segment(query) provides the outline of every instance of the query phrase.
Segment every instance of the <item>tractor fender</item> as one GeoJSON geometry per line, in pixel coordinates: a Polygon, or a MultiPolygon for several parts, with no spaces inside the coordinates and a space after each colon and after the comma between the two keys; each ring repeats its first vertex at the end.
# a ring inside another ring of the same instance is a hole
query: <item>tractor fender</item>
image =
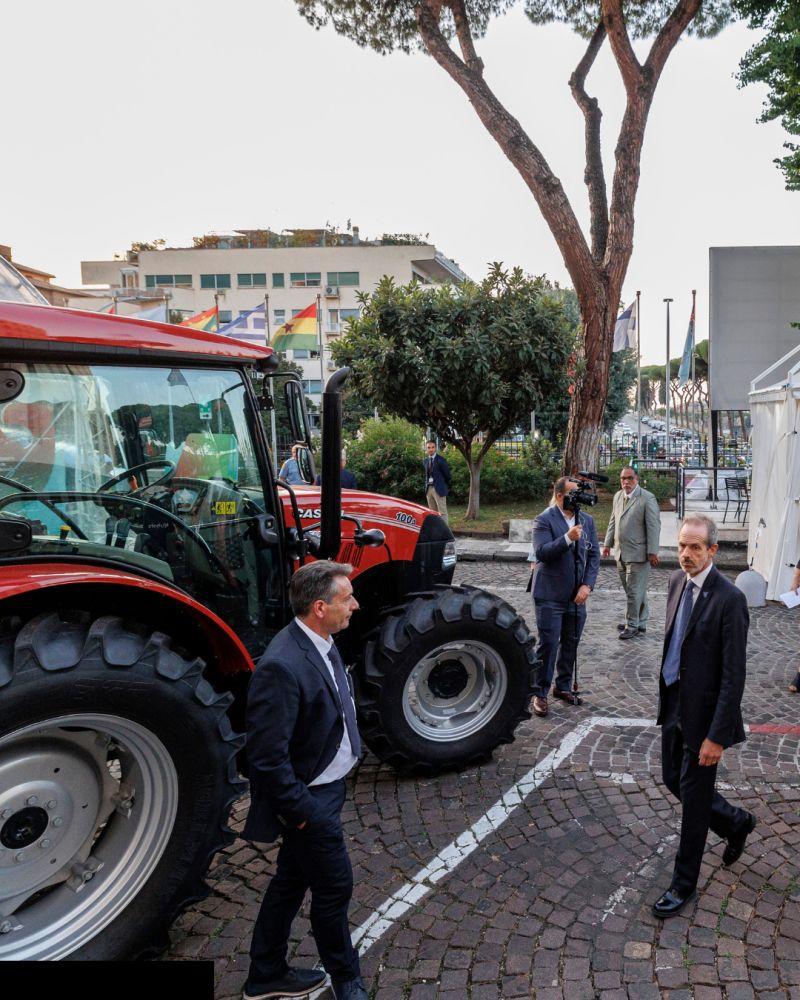
{"type": "Polygon", "coordinates": [[[64,593],[69,591],[80,599],[82,591],[89,598],[90,589],[94,591],[92,598],[96,602],[98,590],[113,600],[119,598],[115,592],[112,596],[106,587],[127,588],[132,606],[146,607],[154,623],[168,630],[177,615],[201,632],[206,644],[202,654],[213,670],[225,676],[254,670],[253,661],[239,637],[221,618],[184,592],[168,584],[109,567],[76,563],[33,563],[0,566],[0,606],[12,598],[25,598],[43,590],[57,599],[60,607],[68,606],[74,597],[65,598],[64,593]]]}

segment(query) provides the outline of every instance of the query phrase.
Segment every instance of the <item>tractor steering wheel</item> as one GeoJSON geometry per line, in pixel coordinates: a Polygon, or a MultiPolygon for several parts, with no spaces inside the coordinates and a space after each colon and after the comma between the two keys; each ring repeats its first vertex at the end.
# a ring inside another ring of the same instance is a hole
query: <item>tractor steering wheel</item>
{"type": "Polygon", "coordinates": [[[124,470],[99,486],[96,492],[106,492],[118,483],[133,477],[136,473],[154,468],[161,468],[166,467],[166,472],[153,482],[133,490],[127,495],[131,497],[136,496],[148,489],[167,481],[175,473],[176,466],[173,461],[162,459],[137,464],[124,470]]]}

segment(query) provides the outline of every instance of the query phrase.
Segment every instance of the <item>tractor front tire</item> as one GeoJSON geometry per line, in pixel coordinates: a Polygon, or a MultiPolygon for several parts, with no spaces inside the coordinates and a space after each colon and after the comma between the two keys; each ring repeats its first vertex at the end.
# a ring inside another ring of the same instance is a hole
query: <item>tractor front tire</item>
{"type": "Polygon", "coordinates": [[[169,941],[165,930],[186,905],[208,894],[204,878],[213,855],[234,838],[226,824],[231,804],[242,792],[234,761],[243,739],[232,731],[226,711],[232,696],[215,692],[202,675],[203,661],[183,655],[165,634],[113,616],[96,617],[83,610],[43,613],[24,623],[12,618],[0,624],[0,960],[28,959],[119,960],[153,953],[169,941]]]}
{"type": "Polygon", "coordinates": [[[534,677],[534,640],[525,623],[512,607],[495,595],[476,588],[455,586],[417,596],[405,607],[393,610],[369,639],[358,675],[359,724],[366,743],[379,758],[406,773],[433,774],[446,769],[458,769],[484,763],[499,745],[513,741],[517,725],[528,717],[534,677]]]}

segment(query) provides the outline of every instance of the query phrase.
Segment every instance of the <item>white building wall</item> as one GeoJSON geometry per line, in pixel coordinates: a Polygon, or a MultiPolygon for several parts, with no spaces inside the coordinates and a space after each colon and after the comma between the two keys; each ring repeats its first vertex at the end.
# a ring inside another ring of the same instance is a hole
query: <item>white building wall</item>
{"type": "MultiPolygon", "coordinates": [[[[272,333],[280,323],[291,318],[293,310],[301,311],[321,298],[323,341],[323,372],[326,380],[330,373],[330,347],[345,326],[337,322],[331,311],[358,309],[358,292],[371,293],[384,275],[390,275],[397,283],[406,284],[415,276],[422,281],[438,283],[446,277],[449,261],[444,262],[434,246],[380,246],[358,245],[351,247],[306,247],[259,249],[185,249],[142,251],[138,254],[139,288],[147,289],[148,276],[188,276],[191,282],[185,287],[169,287],[171,309],[182,310],[187,317],[213,307],[215,288],[201,288],[201,275],[230,275],[230,288],[218,288],[220,313],[229,313],[233,320],[242,312],[263,304],[266,294],[269,298],[269,328],[272,333]],[[337,295],[326,295],[329,278],[340,272],[358,272],[357,286],[338,285],[337,295]],[[292,287],[291,273],[320,273],[320,285],[311,287],[292,287]],[[239,274],[266,274],[266,287],[242,287],[238,279],[239,274]],[[283,287],[276,283],[275,275],[283,275],[283,287]]],[[[129,262],[83,262],[84,282],[120,273],[122,267],[131,268],[129,262]]],[[[303,369],[303,377],[312,383],[321,380],[320,358],[292,358],[303,369]]],[[[456,268],[451,278],[461,275],[456,268]]],[[[318,397],[316,392],[310,391],[311,398],[318,397]]]]}

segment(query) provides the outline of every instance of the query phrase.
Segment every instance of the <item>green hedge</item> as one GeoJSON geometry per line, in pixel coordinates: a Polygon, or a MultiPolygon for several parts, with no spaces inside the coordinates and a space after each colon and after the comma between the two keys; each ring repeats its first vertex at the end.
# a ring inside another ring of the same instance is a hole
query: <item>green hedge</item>
{"type": "Polygon", "coordinates": [[[359,438],[346,443],[347,453],[347,466],[356,476],[359,489],[424,503],[424,460],[423,430],[401,419],[389,418],[378,420],[371,418],[362,422],[359,438]]]}
{"type": "Polygon", "coordinates": [[[640,475],[640,484],[654,495],[659,502],[676,497],[676,475],[674,471],[663,470],[665,471],[642,469],[640,475]]]}
{"type": "MultiPolygon", "coordinates": [[[[653,493],[658,501],[674,498],[676,494],[676,476],[674,470],[663,470],[643,468],[639,473],[639,481],[641,486],[653,493]]],[[[613,495],[620,487],[620,471],[629,464],[620,459],[610,464],[602,470],[604,474],[609,476],[609,482],[604,487],[613,495]]]]}
{"type": "MultiPolygon", "coordinates": [[[[349,468],[355,473],[360,489],[424,503],[424,430],[399,418],[366,419],[362,424],[359,437],[346,443],[349,468]]],[[[527,439],[520,458],[515,459],[493,448],[484,459],[481,475],[481,501],[487,503],[503,503],[509,501],[523,501],[548,495],[559,472],[549,440],[540,438],[535,440],[527,439]]],[[[452,471],[451,496],[456,503],[466,503],[469,492],[469,475],[465,459],[451,444],[441,451],[452,471]]],[[[475,445],[475,455],[481,446],[475,445]]]]}

